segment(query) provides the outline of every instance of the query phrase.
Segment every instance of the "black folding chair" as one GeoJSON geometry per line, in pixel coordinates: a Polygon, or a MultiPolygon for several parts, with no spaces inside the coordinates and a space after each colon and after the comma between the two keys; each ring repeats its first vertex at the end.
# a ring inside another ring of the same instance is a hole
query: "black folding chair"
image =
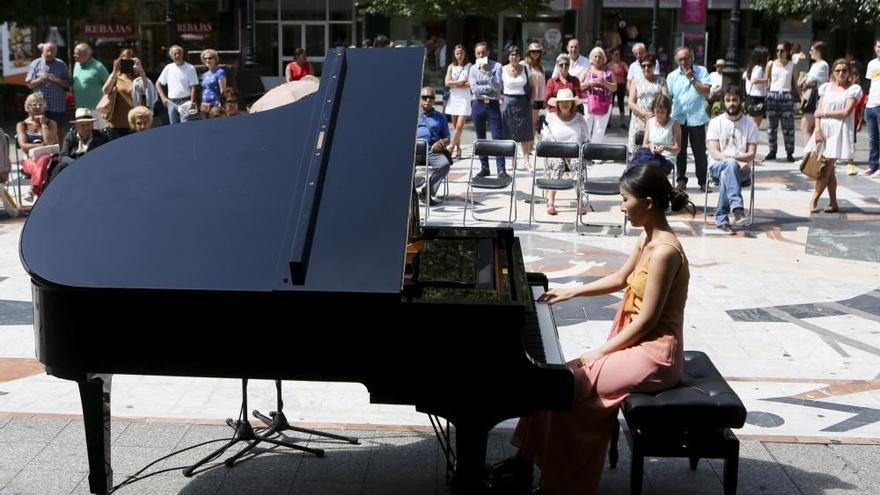
{"type": "MultiPolygon", "coordinates": [[[[608,176],[591,179],[589,170],[602,165],[593,164],[593,160],[620,162],[625,168],[628,150],[626,145],[604,144],[595,144],[589,143],[583,145],[581,154],[583,163],[581,176],[583,181],[582,189],[587,198],[587,203],[591,210],[590,195],[619,196],[619,176],[608,176]]],[[[589,227],[619,227],[622,235],[626,233],[628,219],[624,213],[621,224],[588,223],[581,221],[581,225],[589,227]]]]}
{"type": "MultiPolygon", "coordinates": [[[[511,224],[516,221],[516,210],[514,206],[516,183],[516,168],[517,142],[510,140],[495,140],[479,139],[474,141],[470,163],[468,184],[465,196],[465,205],[463,217],[463,225],[466,223],[468,204],[473,202],[473,189],[500,190],[510,187],[510,203],[507,223],[511,224]],[[473,169],[475,159],[481,156],[511,158],[511,164],[512,176],[507,178],[487,177],[474,176],[473,169]]],[[[475,202],[472,209],[472,219],[479,221],[491,221],[490,219],[478,217],[475,212],[476,208],[475,202]]]]}
{"type": "MultiPolygon", "coordinates": [[[[425,187],[429,188],[430,169],[427,165],[427,141],[423,139],[417,139],[416,143],[414,161],[415,174],[413,184],[415,190],[425,187]],[[420,168],[424,168],[424,175],[418,174],[420,168]]],[[[430,206],[430,198],[425,198],[425,222],[428,221],[430,206]]]]}
{"type": "MultiPolygon", "coordinates": [[[[742,187],[750,187],[748,211],[748,222],[743,226],[750,227],[753,225],[755,212],[754,208],[755,190],[755,165],[753,161],[750,165],[750,175],[748,181],[741,183],[742,187]]],[[[708,222],[708,205],[709,187],[706,186],[704,196],[704,223],[708,222]]],[[[710,173],[707,170],[708,179],[716,188],[719,195],[723,193],[724,190],[719,181],[712,178],[710,173]]]]}
{"type": "Polygon", "coordinates": [[[22,198],[21,183],[23,175],[22,170],[22,158],[21,151],[18,144],[17,138],[10,136],[4,132],[0,132],[0,139],[4,140],[6,144],[5,148],[7,152],[12,149],[16,150],[14,164],[11,164],[7,181],[4,185],[7,189],[12,188],[13,196],[20,209],[22,202],[22,198]],[[13,172],[15,177],[13,180],[13,172]],[[14,184],[11,182],[14,180],[14,184]]]}
{"type": "Polygon", "coordinates": [[[533,219],[539,223],[566,223],[546,220],[540,220],[534,216],[535,192],[536,187],[541,190],[558,191],[576,189],[576,212],[574,224],[574,229],[578,230],[580,219],[581,182],[574,179],[565,179],[537,178],[538,158],[548,159],[577,160],[578,173],[582,174],[583,161],[581,155],[581,145],[576,142],[559,142],[543,141],[538,143],[535,149],[535,156],[533,164],[532,190],[531,194],[529,223],[531,227],[533,219]]]}

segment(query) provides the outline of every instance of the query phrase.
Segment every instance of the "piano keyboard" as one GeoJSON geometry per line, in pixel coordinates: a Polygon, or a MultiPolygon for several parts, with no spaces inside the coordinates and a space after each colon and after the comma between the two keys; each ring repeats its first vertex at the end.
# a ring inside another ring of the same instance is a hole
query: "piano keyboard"
{"type": "Polygon", "coordinates": [[[545,302],[537,302],[537,298],[545,292],[542,286],[532,286],[531,290],[535,303],[535,312],[526,312],[526,329],[523,339],[525,349],[534,360],[546,364],[565,364],[554,319],[550,305],[545,302]]]}

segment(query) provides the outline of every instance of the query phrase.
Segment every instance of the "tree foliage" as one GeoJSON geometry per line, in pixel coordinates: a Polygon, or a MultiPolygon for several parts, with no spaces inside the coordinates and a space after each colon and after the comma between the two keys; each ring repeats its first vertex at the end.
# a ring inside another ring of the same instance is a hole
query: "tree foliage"
{"type": "Polygon", "coordinates": [[[368,13],[389,16],[395,16],[412,17],[425,20],[443,17],[485,16],[494,17],[501,12],[508,12],[520,14],[525,18],[529,18],[547,9],[546,0],[364,0],[359,3],[368,13]]]}
{"type": "Polygon", "coordinates": [[[755,10],[764,11],[775,17],[784,18],[795,18],[827,21],[831,29],[839,29],[859,25],[870,25],[880,23],[880,0],[752,0],[752,6],[755,10]]]}
{"type": "Polygon", "coordinates": [[[69,17],[74,20],[85,15],[91,0],[1,0],[0,5],[0,23],[7,21],[16,22],[20,24],[42,24],[50,22],[61,22],[69,17]]]}

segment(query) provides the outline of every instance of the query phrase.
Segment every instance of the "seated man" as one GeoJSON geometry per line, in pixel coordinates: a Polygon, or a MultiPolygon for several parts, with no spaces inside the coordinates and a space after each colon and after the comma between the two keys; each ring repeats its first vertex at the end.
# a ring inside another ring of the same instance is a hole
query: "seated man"
{"type": "Polygon", "coordinates": [[[750,185],[751,164],[755,157],[759,135],[758,128],[752,119],[743,117],[741,109],[740,87],[731,86],[722,93],[725,113],[714,118],[710,121],[707,134],[708,151],[712,160],[709,170],[711,179],[720,183],[719,197],[715,215],[716,228],[722,233],[733,234],[727,215],[732,211],[735,224],[741,224],[746,222],[741,191],[741,187],[750,185]]]}
{"type": "Polygon", "coordinates": [[[428,144],[428,151],[426,162],[432,173],[430,177],[428,186],[419,191],[419,198],[424,201],[426,193],[430,190],[430,205],[440,204],[440,200],[436,197],[440,184],[448,173],[452,163],[451,155],[446,148],[450,141],[450,133],[446,115],[434,109],[435,91],[429,86],[424,86],[421,91],[420,110],[416,138],[425,140],[428,144]]]}
{"type": "Polygon", "coordinates": [[[64,138],[58,163],[50,167],[46,184],[50,182],[66,167],[85,154],[108,142],[109,138],[101,131],[94,129],[95,118],[89,108],[77,108],[75,115],[75,119],[71,121],[74,126],[64,138]]]}

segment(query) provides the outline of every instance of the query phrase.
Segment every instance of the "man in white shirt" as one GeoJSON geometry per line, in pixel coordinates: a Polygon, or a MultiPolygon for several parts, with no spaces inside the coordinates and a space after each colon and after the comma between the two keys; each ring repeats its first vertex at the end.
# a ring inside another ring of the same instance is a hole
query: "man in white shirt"
{"type": "Polygon", "coordinates": [[[735,225],[746,223],[741,187],[750,185],[751,166],[756,154],[759,137],[759,129],[752,119],[743,117],[741,110],[741,99],[739,86],[730,86],[723,93],[723,98],[725,113],[714,118],[709,123],[707,135],[708,152],[713,160],[709,168],[709,176],[720,184],[718,203],[715,212],[715,224],[718,231],[730,235],[734,234],[727,216],[732,210],[735,225]]]}
{"type": "MultiPolygon", "coordinates": [[[[577,38],[573,38],[568,41],[567,47],[567,51],[570,61],[568,73],[575,78],[579,78],[580,73],[590,67],[590,62],[588,58],[580,54],[579,47],[579,42],[577,38]]],[[[559,71],[558,66],[556,66],[551,77],[556,77],[559,71]]]]}
{"type": "Polygon", "coordinates": [[[865,123],[867,126],[869,146],[868,164],[870,168],[862,174],[876,177],[880,177],[880,172],[878,172],[878,160],[880,160],[880,38],[876,38],[874,45],[874,50],[876,57],[867,64],[866,77],[870,82],[870,86],[864,116],[865,123]]]}
{"type": "Polygon", "coordinates": [[[195,68],[190,64],[184,61],[184,53],[182,47],[173,44],[169,50],[169,55],[173,62],[164,67],[157,81],[157,88],[159,96],[168,112],[170,125],[188,120],[185,114],[182,118],[179,108],[182,104],[189,102],[188,108],[192,108],[196,100],[196,90],[199,85],[198,77],[195,68]],[[167,87],[167,94],[163,87],[167,87]]]}

